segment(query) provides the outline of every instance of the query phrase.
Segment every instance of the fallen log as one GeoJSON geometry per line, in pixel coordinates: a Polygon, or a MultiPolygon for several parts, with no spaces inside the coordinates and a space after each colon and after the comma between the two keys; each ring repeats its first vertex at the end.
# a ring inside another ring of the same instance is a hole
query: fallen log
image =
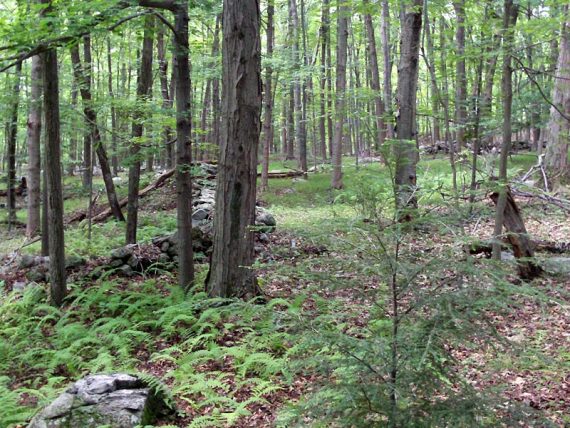
{"type": "MultiPolygon", "coordinates": [[[[165,172],[158,177],[157,180],[150,184],[139,192],[139,199],[145,196],[150,192],[162,186],[164,182],[174,175],[176,169],[172,169],[165,172]]],[[[282,172],[278,171],[276,172],[270,172],[268,176],[270,178],[289,178],[300,177],[305,174],[301,171],[282,172]]],[[[112,215],[111,208],[107,208],[92,217],[92,221],[96,223],[103,221],[112,215]]],[[[87,218],[87,212],[81,211],[74,214],[67,220],[67,224],[71,224],[75,222],[81,221],[87,218]]],[[[128,201],[127,196],[119,201],[119,207],[121,208],[127,205],[128,201]]],[[[213,180],[217,177],[214,175],[209,175],[205,177],[195,177],[199,179],[213,180]]],[[[259,177],[262,173],[257,173],[259,177]]]]}
{"type": "MultiPolygon", "coordinates": [[[[556,254],[570,253],[570,242],[560,242],[541,240],[532,241],[532,246],[535,252],[544,252],[556,254]]],[[[492,242],[488,241],[479,241],[477,242],[473,242],[465,246],[465,251],[472,255],[485,254],[489,259],[492,254],[492,242]]],[[[507,241],[503,241],[503,245],[510,247],[510,243],[507,241]]]]}
{"type": "MultiPolygon", "coordinates": [[[[147,186],[139,192],[139,198],[146,196],[150,192],[162,186],[168,178],[169,179],[175,172],[175,168],[167,171],[162,174],[152,183],[147,186]]],[[[92,220],[94,222],[100,222],[105,220],[112,215],[112,211],[110,207],[104,210],[93,217],[92,220]]],[[[68,218],[67,224],[83,220],[87,217],[87,213],[83,211],[73,215],[69,220],[68,218]]],[[[119,207],[123,207],[127,205],[128,201],[128,196],[119,201],[119,207]]]]}
{"type": "MultiPolygon", "coordinates": [[[[283,172],[279,171],[273,172],[269,172],[268,174],[268,178],[290,178],[301,177],[305,175],[305,173],[301,171],[298,171],[294,170],[296,171],[283,172]]],[[[260,177],[262,173],[258,173],[257,176],[260,177]]]]}
{"type": "MultiPolygon", "coordinates": [[[[510,187],[507,187],[505,191],[507,192],[507,199],[504,214],[503,225],[507,232],[507,239],[512,247],[514,255],[516,259],[520,277],[524,279],[532,279],[541,275],[543,269],[533,260],[534,254],[534,250],[519,209],[512,195],[510,187]]],[[[490,196],[493,202],[497,205],[499,193],[494,191],[490,196]]]]}

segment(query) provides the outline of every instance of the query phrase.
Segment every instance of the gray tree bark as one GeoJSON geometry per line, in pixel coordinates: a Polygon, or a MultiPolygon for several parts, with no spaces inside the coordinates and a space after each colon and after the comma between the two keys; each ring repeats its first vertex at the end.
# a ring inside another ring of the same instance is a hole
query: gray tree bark
{"type": "MultiPolygon", "coordinates": [[[[127,208],[126,243],[133,244],[137,242],[136,235],[137,235],[139,191],[141,162],[140,155],[140,141],[144,131],[144,116],[141,112],[142,107],[140,105],[133,119],[132,130],[132,141],[130,147],[131,165],[129,169],[128,198],[127,208]]],[[[148,101],[150,95],[152,79],[153,44],[154,22],[154,17],[148,14],[145,19],[143,42],[140,67],[137,83],[137,103],[142,104],[148,101]]]]}
{"type": "Polygon", "coordinates": [[[265,113],[263,126],[264,138],[262,164],[261,187],[262,192],[267,191],[268,187],[269,158],[270,148],[273,138],[273,119],[272,115],[273,109],[272,84],[272,67],[271,62],[273,53],[274,33],[274,4],[273,0],[269,0],[267,11],[267,30],[266,34],[267,42],[267,54],[268,64],[266,68],[265,89],[264,97],[265,113]]]}
{"type": "Polygon", "coordinates": [[[225,0],[224,5],[223,24],[223,106],[221,146],[217,183],[213,252],[206,285],[209,295],[223,297],[235,296],[248,299],[260,293],[252,265],[254,261],[254,234],[257,167],[257,152],[260,132],[261,92],[260,12],[257,0],[225,0]]]}
{"type": "MultiPolygon", "coordinates": [[[[41,55],[44,99],[44,107],[46,127],[45,140],[45,160],[46,182],[48,205],[49,270],[50,274],[51,300],[54,305],[61,306],[67,292],[66,283],[63,216],[64,212],[61,170],[61,148],[59,102],[59,82],[57,53],[55,49],[51,49],[41,55]]],[[[51,0],[40,0],[41,4],[48,5],[41,13],[45,16],[51,14],[51,0]]]]}
{"type": "Polygon", "coordinates": [[[32,57],[31,78],[31,83],[30,106],[27,125],[28,166],[28,215],[26,233],[27,238],[31,238],[40,232],[41,182],[41,121],[42,111],[41,107],[42,75],[41,58],[37,56],[32,57]]]}
{"type": "Polygon", "coordinates": [[[346,99],[345,101],[346,91],[346,74],[348,35],[348,9],[347,5],[339,0],[338,8],[337,29],[337,54],[336,77],[336,87],[335,126],[333,144],[332,164],[333,166],[331,185],[334,189],[340,189],[343,187],[342,176],[342,154],[343,130],[346,114],[345,109],[346,99]]]}
{"type": "Polygon", "coordinates": [[[568,170],[568,149],[570,142],[570,25],[570,15],[569,8],[566,4],[564,13],[565,19],[561,33],[558,58],[553,89],[552,102],[557,108],[551,107],[549,123],[549,139],[545,159],[546,166],[552,179],[556,181],[562,178],[568,178],[570,174],[568,170]],[[561,111],[566,116],[562,116],[561,111]]]}
{"type": "MultiPolygon", "coordinates": [[[[401,25],[400,56],[398,71],[397,97],[399,113],[397,117],[397,136],[398,142],[394,147],[394,155],[396,164],[395,181],[397,200],[397,207],[401,209],[407,207],[415,208],[418,204],[415,195],[417,153],[415,141],[416,137],[416,99],[419,63],[419,50],[422,21],[422,0],[415,0],[403,10],[401,25]]],[[[401,215],[399,220],[411,220],[410,213],[401,215]]]]}

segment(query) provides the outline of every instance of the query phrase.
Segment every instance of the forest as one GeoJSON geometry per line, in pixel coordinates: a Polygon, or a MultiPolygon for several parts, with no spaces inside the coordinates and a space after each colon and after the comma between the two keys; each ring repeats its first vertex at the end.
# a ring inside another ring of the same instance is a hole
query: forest
{"type": "Polygon", "coordinates": [[[4,0],[0,4],[0,120],[4,123],[0,152],[0,428],[273,427],[570,427],[570,5],[567,0],[96,0],[4,0]]]}

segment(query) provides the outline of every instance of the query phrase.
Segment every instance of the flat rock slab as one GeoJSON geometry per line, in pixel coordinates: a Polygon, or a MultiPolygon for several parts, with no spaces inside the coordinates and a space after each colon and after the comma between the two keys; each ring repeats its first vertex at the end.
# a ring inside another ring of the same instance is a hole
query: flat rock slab
{"type": "Polygon", "coordinates": [[[28,426],[30,428],[93,428],[105,425],[115,428],[132,428],[138,425],[145,425],[152,424],[158,414],[162,413],[165,408],[164,402],[151,391],[142,380],[127,374],[99,374],[88,376],[76,382],[55,400],[36,415],[28,426]]]}

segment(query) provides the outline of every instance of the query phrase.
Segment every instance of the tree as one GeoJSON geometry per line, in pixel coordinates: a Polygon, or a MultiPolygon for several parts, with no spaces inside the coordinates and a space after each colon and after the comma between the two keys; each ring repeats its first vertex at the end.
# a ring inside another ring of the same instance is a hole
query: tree
{"type": "Polygon", "coordinates": [[[459,151],[464,147],[465,143],[466,109],[467,87],[465,52],[465,0],[458,0],[453,2],[457,22],[455,38],[456,38],[456,101],[455,105],[457,130],[456,128],[457,144],[457,148],[459,151]]]}
{"type": "Polygon", "coordinates": [[[340,189],[343,187],[342,176],[342,152],[343,130],[346,112],[345,111],[346,72],[348,35],[348,8],[345,3],[339,1],[338,8],[337,27],[337,53],[336,76],[336,104],[335,109],[336,119],[333,142],[333,154],[332,159],[333,169],[331,185],[334,189],[340,189]]]}
{"type": "MultiPolygon", "coordinates": [[[[42,72],[46,129],[45,136],[45,164],[48,207],[48,225],[47,229],[49,240],[49,265],[51,292],[51,299],[54,305],[61,306],[67,292],[66,283],[63,213],[64,213],[61,168],[61,147],[59,101],[59,78],[57,52],[55,49],[49,49],[41,54],[42,62],[42,72]]],[[[51,0],[40,0],[40,3],[47,6],[42,13],[45,17],[52,13],[51,0]]]]}
{"type": "MultiPolygon", "coordinates": [[[[397,101],[398,105],[397,128],[397,137],[398,141],[394,146],[394,156],[396,164],[395,180],[398,208],[416,207],[417,203],[415,195],[417,154],[415,141],[416,137],[416,98],[419,63],[419,46],[422,21],[422,0],[413,0],[413,2],[405,7],[402,14],[401,23],[400,60],[398,68],[397,101]]],[[[410,219],[408,214],[404,219],[410,219]]]]}
{"type": "MultiPolygon", "coordinates": [[[[383,145],[386,135],[383,117],[384,113],[384,107],[380,91],[380,80],[376,44],[373,21],[370,13],[365,13],[364,18],[368,42],[369,61],[371,73],[371,79],[370,84],[371,88],[374,92],[374,102],[376,119],[377,137],[377,143],[378,147],[383,145]]],[[[364,4],[368,5],[368,1],[364,4]]]]}
{"type": "Polygon", "coordinates": [[[273,22],[274,14],[274,5],[273,0],[270,0],[267,9],[267,55],[268,63],[266,67],[265,92],[264,96],[265,114],[263,126],[264,134],[264,138],[262,164],[261,191],[267,191],[268,187],[269,156],[270,148],[273,138],[273,126],[272,122],[273,118],[272,114],[273,110],[272,81],[272,74],[273,68],[271,62],[273,53],[274,33],[274,26],[273,22]]]}
{"type": "Polygon", "coordinates": [[[552,101],[552,106],[550,111],[549,130],[550,136],[547,148],[545,161],[551,177],[556,180],[570,176],[568,169],[568,148],[570,144],[570,14],[568,5],[566,5],[564,14],[565,18],[562,28],[559,46],[559,51],[554,83],[552,101]]]}
{"type": "Polygon", "coordinates": [[[41,105],[42,75],[41,58],[37,56],[32,57],[31,78],[31,86],[30,103],[27,127],[28,163],[28,214],[26,235],[29,239],[33,237],[40,231],[41,181],[41,152],[40,147],[41,141],[41,120],[42,112],[41,105]]]}
{"type": "MultiPolygon", "coordinates": [[[[95,145],[95,149],[101,169],[106,189],[108,201],[116,220],[121,221],[125,220],[119,205],[117,197],[114,183],[105,148],[103,144],[97,120],[97,113],[92,104],[92,97],[90,81],[90,70],[86,74],[82,66],[78,46],[76,44],[71,47],[71,58],[74,76],[76,83],[79,87],[83,105],[84,115],[90,131],[90,139],[95,145]]],[[[86,57],[90,60],[90,54],[86,57]]],[[[86,66],[91,65],[88,62],[86,66]]]]}
{"type": "Polygon", "coordinates": [[[7,141],[8,163],[8,175],[7,180],[8,188],[7,192],[8,222],[10,227],[16,220],[16,191],[15,187],[16,183],[16,154],[17,132],[19,104],[20,85],[22,66],[21,62],[16,65],[14,77],[10,118],[6,128],[8,132],[7,141]]]}
{"type": "Polygon", "coordinates": [[[140,169],[141,165],[140,154],[140,140],[143,136],[144,104],[147,102],[150,95],[152,80],[153,42],[154,22],[154,17],[150,15],[145,17],[145,23],[140,68],[137,84],[137,113],[133,119],[132,130],[132,138],[130,150],[131,164],[129,170],[128,213],[126,229],[126,240],[127,244],[132,244],[136,243],[138,216],[138,197],[140,178],[140,169]]]}
{"type": "Polygon", "coordinates": [[[502,233],[505,211],[507,205],[508,189],[507,165],[508,157],[511,148],[512,128],[512,52],[511,53],[514,36],[513,28],[516,23],[518,12],[518,6],[514,5],[512,0],[504,0],[503,25],[503,44],[502,48],[503,58],[503,66],[502,73],[501,88],[503,103],[503,131],[499,170],[499,183],[500,187],[495,216],[493,252],[493,258],[497,260],[501,260],[501,246],[500,239],[502,233]]]}
{"type": "Polygon", "coordinates": [[[222,101],[223,107],[220,155],[218,169],[213,248],[206,286],[209,296],[251,298],[260,293],[252,265],[254,261],[254,235],[257,167],[257,154],[260,130],[261,92],[260,12],[258,2],[254,0],[224,0],[223,23],[222,101]]]}

